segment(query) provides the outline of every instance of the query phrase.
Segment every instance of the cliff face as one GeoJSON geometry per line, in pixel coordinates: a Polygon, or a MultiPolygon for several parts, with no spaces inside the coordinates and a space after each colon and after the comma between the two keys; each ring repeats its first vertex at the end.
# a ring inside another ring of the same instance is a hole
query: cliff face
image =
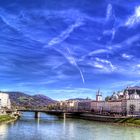
{"type": "Polygon", "coordinates": [[[20,92],[5,92],[8,93],[11,101],[12,106],[22,107],[29,108],[41,108],[45,107],[50,104],[55,103],[56,101],[44,95],[33,95],[33,96],[20,92]]]}

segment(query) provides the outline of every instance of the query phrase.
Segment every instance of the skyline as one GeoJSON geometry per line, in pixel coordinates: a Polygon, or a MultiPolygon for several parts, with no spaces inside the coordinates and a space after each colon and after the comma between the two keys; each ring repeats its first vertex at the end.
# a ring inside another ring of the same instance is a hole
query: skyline
{"type": "Polygon", "coordinates": [[[57,0],[35,0],[37,1],[29,0],[20,1],[14,0],[11,4],[10,0],[6,0],[0,3],[0,25],[1,30],[0,35],[0,90],[11,91],[23,91],[31,94],[42,93],[54,99],[64,99],[81,97],[86,98],[86,97],[95,98],[95,92],[99,89],[103,92],[103,96],[111,95],[113,91],[121,90],[129,86],[133,86],[140,85],[140,32],[140,2],[136,1],[130,2],[127,0],[122,1],[120,0],[115,1],[107,0],[74,0],[70,1],[62,0],[58,2],[57,0]]]}

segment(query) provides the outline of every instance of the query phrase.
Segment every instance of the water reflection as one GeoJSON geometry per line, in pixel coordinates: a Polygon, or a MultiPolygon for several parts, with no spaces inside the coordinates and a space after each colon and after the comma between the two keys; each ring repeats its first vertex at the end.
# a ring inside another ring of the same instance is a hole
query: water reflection
{"type": "Polygon", "coordinates": [[[40,118],[37,118],[36,120],[37,124],[37,128],[39,131],[40,126],[39,128],[40,124],[40,118]]]}
{"type": "Polygon", "coordinates": [[[4,125],[0,125],[0,140],[67,140],[117,140],[139,140],[140,134],[140,130],[139,128],[135,128],[118,126],[110,125],[110,124],[94,122],[85,120],[75,119],[67,119],[69,118],[64,119],[60,119],[55,116],[44,114],[42,113],[40,118],[38,119],[34,119],[34,114],[32,113],[24,113],[20,120],[15,123],[6,124],[4,125]]]}
{"type": "Polygon", "coordinates": [[[4,124],[0,124],[0,140],[6,139],[7,137],[8,126],[4,124]]]}

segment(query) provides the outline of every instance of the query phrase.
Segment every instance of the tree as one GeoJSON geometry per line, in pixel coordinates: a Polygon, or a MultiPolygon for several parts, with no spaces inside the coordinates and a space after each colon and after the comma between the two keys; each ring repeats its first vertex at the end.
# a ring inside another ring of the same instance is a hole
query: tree
{"type": "Polygon", "coordinates": [[[105,102],[106,101],[110,100],[110,96],[108,96],[105,98],[105,102]]]}

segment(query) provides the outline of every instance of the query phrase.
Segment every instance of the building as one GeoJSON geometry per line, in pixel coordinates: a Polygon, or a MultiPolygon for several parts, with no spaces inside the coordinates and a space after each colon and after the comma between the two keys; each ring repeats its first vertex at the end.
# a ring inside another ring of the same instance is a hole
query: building
{"type": "Polygon", "coordinates": [[[102,100],[102,95],[99,90],[97,91],[96,96],[96,100],[85,99],[73,100],[60,101],[57,106],[57,108],[61,110],[72,111],[89,111],[95,114],[108,115],[115,115],[132,116],[140,116],[140,87],[128,87],[122,91],[112,93],[114,94],[107,99],[109,100],[102,100]]]}
{"type": "Polygon", "coordinates": [[[104,111],[111,113],[121,114],[122,112],[122,101],[120,100],[116,100],[118,101],[111,101],[105,102],[103,110],[104,111]]]}
{"type": "Polygon", "coordinates": [[[120,107],[120,112],[121,110],[122,114],[128,115],[127,116],[133,115],[140,116],[140,87],[136,86],[132,87],[127,87],[126,90],[125,88],[123,92],[119,92],[116,94],[111,97],[110,101],[112,102],[113,100],[115,101],[114,102],[115,105],[120,99],[120,103],[118,103],[122,105],[118,105],[118,110],[120,107]],[[114,100],[114,98],[114,96],[118,95],[117,96],[119,97],[117,99],[114,100]]]}
{"type": "Polygon", "coordinates": [[[91,111],[98,114],[103,114],[112,113],[121,114],[122,112],[122,101],[92,101],[91,104],[91,111]]]}
{"type": "Polygon", "coordinates": [[[125,91],[123,92],[128,91],[129,96],[130,95],[135,93],[136,91],[139,96],[140,94],[140,86],[135,86],[133,87],[128,87],[124,90],[125,91]]]}
{"type": "Polygon", "coordinates": [[[58,103],[57,104],[57,108],[61,110],[73,111],[78,110],[78,102],[80,101],[76,100],[67,100],[65,101],[61,101],[58,103]]]}
{"type": "Polygon", "coordinates": [[[125,115],[130,116],[140,116],[140,99],[129,99],[127,100],[122,100],[122,111],[125,115]]]}
{"type": "Polygon", "coordinates": [[[0,100],[0,111],[2,107],[1,102],[1,98],[0,100]]]}
{"type": "Polygon", "coordinates": [[[75,100],[69,99],[71,100],[61,101],[57,104],[57,108],[61,109],[59,110],[73,111],[84,111],[82,110],[86,111],[90,111],[91,107],[91,100],[90,99],[86,99],[80,100],[82,99],[78,100],[79,99],[75,100]]]}
{"type": "Polygon", "coordinates": [[[103,110],[104,104],[105,101],[92,101],[91,104],[91,109],[90,110],[95,113],[100,114],[101,114],[103,110]]]}
{"type": "Polygon", "coordinates": [[[95,113],[96,114],[115,114],[126,115],[128,116],[133,115],[140,116],[140,88],[138,87],[128,87],[124,90],[116,93],[114,91],[113,95],[112,95],[109,100],[105,101],[102,100],[102,97],[98,90],[96,97],[96,101],[92,101],[91,104],[91,111],[95,113]]]}
{"type": "Polygon", "coordinates": [[[99,89],[96,94],[96,101],[102,101],[102,95],[99,89]]]}
{"type": "Polygon", "coordinates": [[[84,101],[79,101],[78,104],[78,111],[90,111],[91,109],[91,100],[82,100],[84,101]]]}
{"type": "Polygon", "coordinates": [[[0,109],[5,108],[10,109],[11,108],[11,104],[10,99],[8,94],[0,92],[0,109]]]}
{"type": "Polygon", "coordinates": [[[95,113],[101,114],[103,110],[104,104],[105,101],[102,101],[102,95],[99,89],[96,94],[96,100],[92,100],[91,104],[90,108],[91,106],[90,110],[95,113]]]}
{"type": "Polygon", "coordinates": [[[132,95],[131,93],[129,98],[133,100],[134,99],[135,100],[136,99],[140,99],[139,93],[138,95],[135,89],[135,91],[132,95]]]}
{"type": "Polygon", "coordinates": [[[76,111],[78,108],[78,102],[80,101],[76,100],[68,100],[67,103],[67,110],[72,111],[76,111]]]}

